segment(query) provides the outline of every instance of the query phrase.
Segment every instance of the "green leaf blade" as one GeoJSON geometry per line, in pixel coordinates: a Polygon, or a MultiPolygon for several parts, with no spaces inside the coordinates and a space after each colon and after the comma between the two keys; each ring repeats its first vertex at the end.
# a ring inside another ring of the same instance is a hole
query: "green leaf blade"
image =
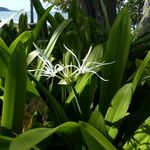
{"type": "Polygon", "coordinates": [[[104,55],[106,63],[107,62],[114,62],[114,64],[107,66],[105,66],[102,73],[104,78],[108,79],[110,81],[106,82],[102,82],[101,87],[101,93],[99,105],[101,111],[104,116],[108,108],[113,97],[120,87],[122,82],[122,80],[124,73],[126,65],[128,58],[129,49],[131,40],[130,21],[129,13],[128,13],[127,9],[123,9],[119,15],[118,16],[110,32],[109,38],[107,44],[104,55]]]}
{"type": "Polygon", "coordinates": [[[108,110],[105,117],[105,120],[114,125],[110,126],[112,127],[108,127],[108,132],[112,139],[115,139],[116,135],[117,135],[121,119],[123,119],[127,114],[128,109],[130,104],[133,92],[132,83],[131,83],[124,85],[115,95],[111,103],[111,105],[108,110]],[[115,124],[117,124],[116,128],[115,125],[115,124]]]}
{"type": "Polygon", "coordinates": [[[22,131],[23,120],[24,110],[24,106],[26,98],[26,80],[27,76],[26,67],[26,60],[25,47],[19,42],[15,48],[8,66],[8,71],[6,75],[6,80],[4,92],[4,101],[2,115],[2,121],[1,125],[4,127],[9,129],[12,130],[17,133],[22,131]],[[9,113],[9,117],[8,119],[8,115],[9,113]]]}
{"type": "Polygon", "coordinates": [[[85,122],[81,121],[79,122],[80,126],[83,137],[89,149],[90,150],[106,150],[104,149],[112,150],[116,150],[116,149],[105,136],[102,135],[104,134],[102,134],[97,130],[89,124],[85,122]]]}
{"type": "Polygon", "coordinates": [[[72,135],[73,132],[77,132],[79,131],[79,127],[78,123],[72,122],[67,122],[57,127],[53,128],[40,128],[34,129],[27,131],[20,135],[15,139],[14,140],[11,144],[10,146],[10,150],[14,150],[18,149],[23,150],[28,150],[32,148],[42,141],[43,140],[48,137],[54,134],[55,133],[70,135],[72,135]]]}

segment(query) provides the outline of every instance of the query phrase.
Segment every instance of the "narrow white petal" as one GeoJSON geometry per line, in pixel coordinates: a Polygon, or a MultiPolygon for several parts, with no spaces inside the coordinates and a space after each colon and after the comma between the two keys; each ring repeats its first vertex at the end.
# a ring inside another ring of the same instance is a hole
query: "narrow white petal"
{"type": "Polygon", "coordinates": [[[92,48],[92,46],[90,47],[88,52],[83,60],[82,66],[84,66],[84,65],[87,60],[89,55],[90,55],[92,48]]]}
{"type": "Polygon", "coordinates": [[[69,49],[64,45],[64,46],[66,49],[67,50],[73,55],[76,60],[78,64],[78,68],[79,67],[81,66],[79,60],[75,54],[69,49]]]}

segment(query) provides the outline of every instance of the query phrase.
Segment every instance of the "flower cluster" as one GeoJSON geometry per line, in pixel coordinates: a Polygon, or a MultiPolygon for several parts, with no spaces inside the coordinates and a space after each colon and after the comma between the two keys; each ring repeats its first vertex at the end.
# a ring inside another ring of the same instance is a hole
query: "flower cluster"
{"type": "MultiPolygon", "coordinates": [[[[40,69],[37,71],[41,72],[41,76],[44,76],[48,78],[55,77],[57,77],[64,81],[65,81],[66,78],[68,80],[72,78],[76,79],[79,75],[89,73],[95,74],[97,77],[104,81],[108,81],[109,80],[105,79],[99,75],[96,71],[96,68],[106,65],[108,65],[113,63],[115,62],[104,63],[106,62],[89,62],[87,61],[92,49],[92,47],[91,46],[87,54],[81,64],[80,62],[76,55],[69,49],[64,45],[64,46],[68,52],[72,54],[72,55],[75,59],[77,63],[77,66],[75,65],[70,64],[68,65],[59,64],[53,65],[51,61],[47,60],[49,59],[42,53],[40,51],[38,57],[43,61],[43,65],[44,65],[43,69],[40,69]],[[72,73],[69,73],[68,75],[68,71],[72,73]]],[[[66,83],[62,82],[65,84],[67,84],[67,81],[66,83]]],[[[32,71],[36,71],[34,70],[29,70],[32,71]]],[[[35,47],[39,49],[37,46],[35,47]]]]}

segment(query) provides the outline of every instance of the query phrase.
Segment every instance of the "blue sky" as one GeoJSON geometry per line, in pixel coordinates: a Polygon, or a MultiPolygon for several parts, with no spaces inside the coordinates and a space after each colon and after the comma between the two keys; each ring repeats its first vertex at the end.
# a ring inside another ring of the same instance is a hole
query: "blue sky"
{"type": "Polygon", "coordinates": [[[20,10],[21,9],[30,10],[30,0],[0,0],[0,7],[5,7],[11,10],[20,10]]]}
{"type": "Polygon", "coordinates": [[[31,10],[30,9],[30,0],[0,0],[0,7],[5,7],[11,10],[19,10],[23,9],[27,11],[31,10]]]}

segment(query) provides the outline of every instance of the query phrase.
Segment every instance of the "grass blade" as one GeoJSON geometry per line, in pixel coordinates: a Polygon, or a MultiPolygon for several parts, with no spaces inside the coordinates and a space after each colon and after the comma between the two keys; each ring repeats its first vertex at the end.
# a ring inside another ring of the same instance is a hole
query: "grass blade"
{"type": "MultiPolygon", "coordinates": [[[[71,20],[66,20],[64,21],[63,21],[55,31],[52,36],[44,52],[44,54],[45,54],[47,58],[49,58],[56,43],[58,38],[62,32],[65,27],[69,24],[71,20]]],[[[36,73],[35,71],[35,76],[36,76],[38,80],[40,80],[41,74],[42,73],[38,71],[39,69],[43,69],[44,66],[43,61],[39,61],[37,69],[36,73]]]]}

